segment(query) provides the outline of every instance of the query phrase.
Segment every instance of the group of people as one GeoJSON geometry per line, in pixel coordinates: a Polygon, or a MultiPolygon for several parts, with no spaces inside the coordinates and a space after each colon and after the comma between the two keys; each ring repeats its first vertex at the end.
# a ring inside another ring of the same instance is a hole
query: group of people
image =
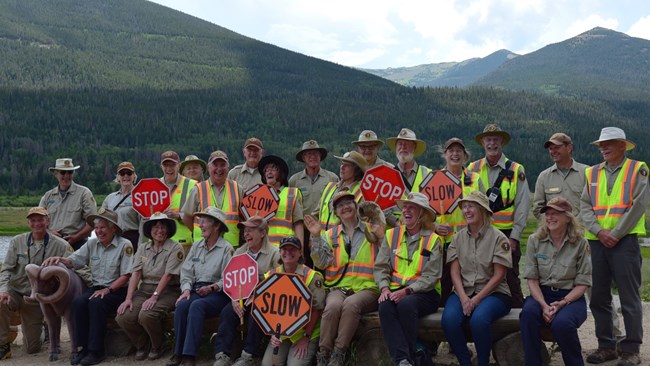
{"type": "Polygon", "coordinates": [[[252,365],[260,357],[263,365],[309,365],[314,358],[319,366],[343,366],[362,315],[377,310],[390,356],[400,366],[415,365],[419,318],[443,309],[441,326],[460,365],[472,365],[464,327],[470,328],[479,365],[489,365],[492,322],[519,307],[525,365],[542,365],[540,329],[549,327],[567,365],[584,365],[577,330],[587,317],[585,294],[591,292],[589,304],[596,323],[597,350],[587,356],[587,362],[596,364],[619,358],[619,366],[640,364],[639,351],[643,339],[640,296],[641,260],[638,236],[645,234],[645,209],[649,202],[647,164],[627,158],[626,152],[636,147],[619,127],[604,127],[596,144],[605,161],[590,168],[572,159],[573,143],[568,134],[556,133],[544,144],[554,164],[539,175],[532,200],[533,213],[539,220],[539,228],[528,238],[523,277],[527,282],[530,295],[524,300],[519,271],[521,237],[532,201],[523,165],[506,157],[503,150],[512,137],[492,123],[474,138],[484,148],[485,156],[472,162],[464,141],[453,137],[438,148],[445,165],[441,168],[459,181],[463,192],[458,206],[444,209],[430,206],[430,199],[420,188],[431,169],[415,161],[428,147],[407,127],[385,142],[398,159],[395,166],[377,157],[384,142],[371,130],[362,131],[352,150],[334,158],[340,161],[339,175],[320,167],[329,152],[314,140],[305,142],[295,156],[306,168],[290,177],[287,162],[277,155],[265,155],[262,140],[247,138],[242,149],[245,162],[232,168],[227,153],[217,150],[205,161],[192,154],[182,160],[174,150],[161,154],[162,181],[171,189],[171,207],[144,220],[133,209],[130,195],[137,179],[133,163],[123,162],[117,166],[115,181],[121,188],[107,197],[98,211],[91,190],[72,181],[76,167],[69,158],[58,159],[51,169],[58,182],[27,215],[30,232],[13,238],[0,274],[0,359],[12,356],[7,336],[9,311],[21,311],[27,353],[38,352],[42,325],[41,312],[21,299],[31,291],[23,268],[28,262],[45,266],[60,264],[77,269],[88,266],[92,276],[87,291],[72,302],[74,336],[79,349],[71,355],[71,364],[91,365],[103,362],[106,318],[112,315],[130,338],[136,350],[135,360],[158,360],[165,352],[163,319],[174,310],[174,346],[168,366],[195,364],[206,318],[221,317],[214,342],[215,366],[252,365]],[[233,255],[247,253],[256,261],[261,279],[276,271],[299,274],[313,294],[310,322],[291,338],[270,337],[266,352],[260,350],[264,335],[251,316],[251,299],[243,303],[230,300],[223,290],[222,271],[233,255]],[[365,172],[382,164],[400,172],[407,190],[395,207],[381,211],[375,202],[364,201],[360,186],[365,172]],[[245,219],[240,212],[244,192],[257,184],[268,184],[280,199],[275,216],[268,220],[255,215],[245,219]],[[611,283],[617,286],[621,300],[625,338],[616,338],[611,283]],[[239,325],[244,325],[243,349],[238,358],[233,352],[239,325]]]}

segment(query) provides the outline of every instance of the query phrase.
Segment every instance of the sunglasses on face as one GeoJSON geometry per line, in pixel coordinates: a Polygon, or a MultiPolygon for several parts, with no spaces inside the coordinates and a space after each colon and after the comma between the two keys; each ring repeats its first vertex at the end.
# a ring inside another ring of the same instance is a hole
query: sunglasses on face
{"type": "Polygon", "coordinates": [[[120,171],[119,174],[121,176],[126,176],[124,175],[132,176],[134,172],[126,170],[124,171],[120,171]]]}
{"type": "Polygon", "coordinates": [[[73,175],[74,173],[74,171],[60,171],[62,170],[58,171],[60,175],[67,175],[65,174],[73,175]]]}

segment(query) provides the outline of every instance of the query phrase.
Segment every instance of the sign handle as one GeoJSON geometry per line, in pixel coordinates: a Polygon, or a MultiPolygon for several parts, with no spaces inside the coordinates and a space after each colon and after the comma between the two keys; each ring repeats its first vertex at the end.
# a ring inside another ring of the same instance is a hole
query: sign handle
{"type": "MultiPolygon", "coordinates": [[[[281,325],[280,323],[277,323],[276,328],[276,336],[279,340],[280,339],[281,325]]],[[[273,351],[273,355],[277,355],[279,351],[279,347],[274,347],[273,351]]]]}
{"type": "Polygon", "coordinates": [[[443,207],[443,203],[444,202],[440,201],[440,222],[441,224],[445,224],[444,215],[443,207]]]}
{"type": "Polygon", "coordinates": [[[153,205],[151,205],[149,206],[150,210],[150,217],[154,214],[154,210],[153,205]]]}
{"type": "MultiPolygon", "coordinates": [[[[244,309],[244,306],[242,296],[242,286],[240,282],[238,287],[239,297],[239,304],[240,308],[244,309]]],[[[240,316],[241,334],[241,339],[243,342],[244,338],[244,320],[243,315],[241,318],[240,316]]]]}

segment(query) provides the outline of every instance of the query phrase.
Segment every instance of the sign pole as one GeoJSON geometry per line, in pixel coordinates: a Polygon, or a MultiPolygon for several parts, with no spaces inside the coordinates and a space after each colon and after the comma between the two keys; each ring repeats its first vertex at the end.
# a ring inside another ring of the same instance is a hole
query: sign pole
{"type": "MultiPolygon", "coordinates": [[[[239,293],[239,304],[240,308],[244,309],[243,303],[242,292],[242,286],[240,282],[238,287],[239,293]]],[[[240,316],[241,335],[241,339],[243,342],[244,338],[244,320],[243,315],[241,318],[240,316]]]]}
{"type": "MultiPolygon", "coordinates": [[[[276,328],[276,336],[279,340],[280,339],[281,329],[281,324],[279,323],[277,323],[276,328]]],[[[273,355],[277,355],[279,351],[279,347],[274,347],[273,351],[273,355]]]]}

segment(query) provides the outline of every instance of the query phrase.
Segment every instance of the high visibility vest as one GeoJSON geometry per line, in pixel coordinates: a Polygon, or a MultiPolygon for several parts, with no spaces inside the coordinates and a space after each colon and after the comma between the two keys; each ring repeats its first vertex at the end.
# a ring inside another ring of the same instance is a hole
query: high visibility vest
{"type": "MultiPolygon", "coordinates": [[[[310,286],[317,272],[310,268],[306,266],[303,268],[308,270],[303,276],[303,281],[308,288],[310,286]]],[[[294,344],[301,339],[304,335],[305,332],[304,327],[299,330],[291,337],[282,336],[281,340],[290,339],[292,344],[294,344]]],[[[319,319],[312,331],[310,338],[310,340],[314,340],[320,338],[320,321],[319,319]]],[[[280,273],[285,273],[282,265],[271,270],[264,275],[265,278],[268,278],[271,274],[279,272],[280,273]]]]}
{"type": "MultiPolygon", "coordinates": [[[[501,195],[504,205],[505,206],[510,206],[503,210],[493,213],[493,227],[494,227],[500,230],[508,230],[512,229],[514,222],[514,215],[515,209],[514,202],[517,192],[517,187],[519,178],[518,169],[524,166],[516,162],[512,161],[512,164],[510,168],[513,172],[513,178],[504,178],[500,187],[501,195]]],[[[488,172],[488,166],[486,158],[482,158],[469,164],[467,170],[469,171],[478,173],[486,190],[490,188],[488,172]]]]}
{"type": "MultiPolygon", "coordinates": [[[[386,234],[386,239],[391,251],[390,264],[393,269],[391,278],[390,289],[394,290],[409,286],[419,279],[423,268],[428,262],[431,255],[435,255],[434,250],[441,250],[435,247],[436,243],[440,238],[434,231],[431,235],[421,236],[418,248],[414,251],[411,259],[408,258],[408,249],[406,243],[406,226],[402,225],[388,230],[386,234]],[[429,255],[425,255],[428,251],[429,255]]],[[[438,279],[435,288],[439,295],[441,290],[440,280],[438,279]]]]}
{"type": "MultiPolygon", "coordinates": [[[[241,203],[241,199],[237,182],[228,178],[224,185],[224,198],[222,203],[222,207],[218,207],[226,214],[226,225],[229,231],[224,234],[224,238],[236,249],[239,245],[239,241],[240,231],[238,227],[239,219],[239,210],[241,203]]],[[[214,193],[209,179],[196,184],[199,198],[199,207],[197,211],[201,211],[210,206],[216,206],[214,193]]],[[[194,238],[197,242],[201,237],[201,230],[199,226],[199,217],[194,217],[194,238]]]]}
{"type": "MultiPolygon", "coordinates": [[[[325,270],[325,286],[330,287],[338,287],[357,292],[368,289],[379,291],[373,273],[375,265],[375,259],[380,246],[371,244],[365,236],[354,260],[351,260],[345,247],[345,241],[342,234],[343,230],[343,225],[337,225],[329,230],[325,235],[325,239],[327,243],[332,250],[333,257],[332,262],[325,270]]],[[[369,224],[365,223],[367,229],[370,229],[369,224]]]]}
{"type": "Polygon", "coordinates": [[[284,187],[279,194],[279,205],[277,210],[275,216],[268,221],[268,234],[269,242],[278,248],[280,240],[288,236],[295,236],[296,234],[293,228],[293,214],[295,206],[299,200],[302,201],[302,195],[299,189],[292,187],[284,187]]]}
{"type": "MultiPolygon", "coordinates": [[[[605,169],[605,163],[603,163],[590,167],[585,170],[588,193],[590,197],[593,210],[596,216],[598,224],[604,229],[609,230],[614,228],[623,214],[627,212],[631,207],[633,203],[633,194],[639,170],[643,167],[648,170],[646,163],[626,158],[615,180],[611,193],[607,193],[607,181],[605,169]]],[[[645,215],[644,213],[629,233],[632,234],[645,235],[645,215]]],[[[597,236],[588,230],[585,237],[589,240],[598,240],[597,236]]]]}
{"type": "MultiPolygon", "coordinates": [[[[179,175],[180,179],[179,183],[171,193],[171,204],[169,209],[173,212],[178,213],[184,204],[191,190],[197,183],[195,180],[179,175]]],[[[176,220],[176,233],[171,239],[180,243],[184,248],[187,251],[193,242],[192,237],[192,233],[181,220],[176,220]]],[[[165,182],[161,177],[161,181],[165,182]]]]}
{"type": "MultiPolygon", "coordinates": [[[[437,216],[436,222],[441,224],[443,223],[452,227],[452,233],[443,237],[444,243],[450,243],[454,234],[466,227],[466,222],[459,204],[451,213],[437,216]]],[[[476,173],[467,171],[463,171],[460,178],[462,189],[462,197],[467,197],[471,191],[479,191],[479,175],[476,173]]]]}
{"type": "MultiPolygon", "coordinates": [[[[334,227],[340,223],[339,219],[334,213],[334,209],[331,202],[334,195],[337,192],[338,184],[330,181],[326,186],[321,197],[320,202],[319,220],[320,220],[322,230],[326,231],[334,227]]],[[[355,200],[358,204],[364,199],[360,187],[360,181],[354,184],[348,191],[355,196],[355,200]]]]}

